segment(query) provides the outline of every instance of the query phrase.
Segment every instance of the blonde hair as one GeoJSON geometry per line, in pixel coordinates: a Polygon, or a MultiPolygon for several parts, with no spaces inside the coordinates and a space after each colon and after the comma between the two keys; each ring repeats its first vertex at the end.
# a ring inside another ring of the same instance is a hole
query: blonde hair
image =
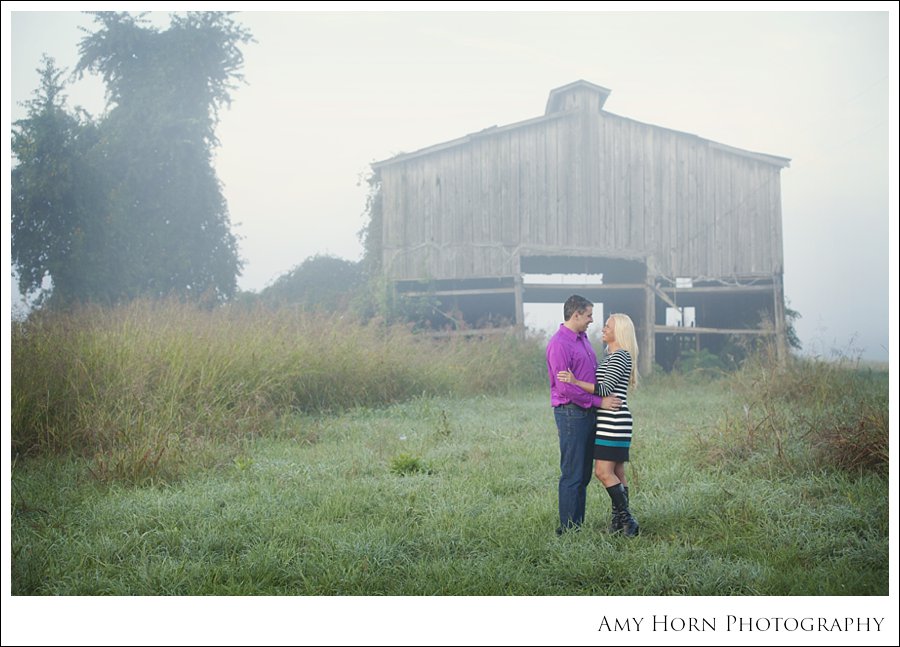
{"type": "Polygon", "coordinates": [[[614,333],[617,344],[631,355],[631,372],[629,380],[630,390],[638,387],[639,377],[637,367],[639,351],[633,322],[628,315],[620,313],[614,313],[609,316],[615,323],[614,333]]]}

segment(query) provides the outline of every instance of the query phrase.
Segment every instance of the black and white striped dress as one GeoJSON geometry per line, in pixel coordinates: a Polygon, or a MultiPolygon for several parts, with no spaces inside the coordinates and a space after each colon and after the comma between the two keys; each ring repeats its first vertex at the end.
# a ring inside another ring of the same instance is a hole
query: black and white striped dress
{"type": "Polygon", "coordinates": [[[632,365],[632,359],[629,352],[622,348],[605,357],[598,366],[596,374],[597,383],[595,387],[595,393],[600,396],[614,395],[622,399],[622,406],[616,411],[597,409],[594,456],[595,459],[619,462],[629,461],[629,452],[632,436],[633,419],[627,404],[627,394],[632,365]]]}

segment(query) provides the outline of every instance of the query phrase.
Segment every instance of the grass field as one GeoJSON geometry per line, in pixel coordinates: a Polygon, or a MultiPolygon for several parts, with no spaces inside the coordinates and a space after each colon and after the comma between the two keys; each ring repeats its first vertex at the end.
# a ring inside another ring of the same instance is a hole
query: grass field
{"type": "Polygon", "coordinates": [[[590,486],[586,525],[581,532],[556,538],[558,445],[547,392],[542,342],[532,339],[433,340],[401,328],[339,321],[286,310],[194,309],[186,305],[139,303],[116,309],[40,315],[12,327],[12,389],[11,590],[14,595],[610,595],[625,596],[722,595],[888,595],[888,373],[845,361],[792,361],[783,367],[764,354],[753,357],[736,373],[720,379],[654,374],[630,400],[637,424],[629,475],[632,509],[643,529],[635,540],[607,534],[609,499],[596,483],[590,486]]]}
{"type": "Polygon", "coordinates": [[[631,401],[637,426],[631,471],[632,508],[642,525],[642,536],[631,540],[607,534],[609,499],[596,483],[590,486],[586,526],[580,533],[555,537],[558,448],[548,398],[542,389],[517,390],[513,395],[421,396],[385,407],[360,406],[341,412],[306,414],[291,411],[273,421],[270,433],[255,435],[223,464],[163,483],[140,485],[97,479],[91,473],[92,458],[72,453],[39,455],[17,460],[13,468],[12,593],[31,595],[888,595],[888,502],[885,472],[823,468],[797,447],[798,435],[785,432],[781,451],[771,442],[748,445],[746,434],[725,442],[744,410],[741,396],[731,381],[695,381],[675,378],[651,380],[631,401]]]}

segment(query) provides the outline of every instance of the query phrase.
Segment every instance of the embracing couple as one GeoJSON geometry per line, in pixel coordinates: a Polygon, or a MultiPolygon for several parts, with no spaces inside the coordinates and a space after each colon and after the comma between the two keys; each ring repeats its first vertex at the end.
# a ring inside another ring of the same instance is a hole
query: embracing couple
{"type": "Polygon", "coordinates": [[[627,405],[627,393],[636,387],[638,378],[636,366],[638,351],[633,323],[626,314],[613,314],[606,321],[601,335],[608,351],[599,365],[586,333],[593,320],[593,304],[581,296],[573,295],[564,303],[564,321],[549,342],[546,355],[553,410],[558,431],[560,448],[559,519],[558,535],[581,526],[584,520],[587,487],[594,473],[605,487],[612,501],[612,519],[610,530],[632,537],[639,533],[639,525],[629,511],[624,465],[628,461],[632,434],[632,417],[627,405]]]}

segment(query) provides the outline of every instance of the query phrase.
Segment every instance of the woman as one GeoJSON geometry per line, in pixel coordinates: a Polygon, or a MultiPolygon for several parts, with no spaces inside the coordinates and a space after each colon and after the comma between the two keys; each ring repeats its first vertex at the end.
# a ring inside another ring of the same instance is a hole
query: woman
{"type": "Polygon", "coordinates": [[[605,487],[612,501],[612,520],[610,531],[615,532],[621,531],[630,538],[639,534],[639,525],[629,511],[628,502],[628,490],[625,479],[624,465],[629,459],[633,420],[627,404],[627,392],[637,387],[638,377],[636,366],[638,350],[632,319],[625,314],[613,314],[607,320],[602,331],[602,340],[607,346],[607,353],[597,369],[596,384],[576,380],[570,370],[559,372],[558,381],[571,383],[588,392],[602,396],[617,395],[623,402],[618,410],[597,409],[596,430],[594,450],[595,474],[605,487]]]}

